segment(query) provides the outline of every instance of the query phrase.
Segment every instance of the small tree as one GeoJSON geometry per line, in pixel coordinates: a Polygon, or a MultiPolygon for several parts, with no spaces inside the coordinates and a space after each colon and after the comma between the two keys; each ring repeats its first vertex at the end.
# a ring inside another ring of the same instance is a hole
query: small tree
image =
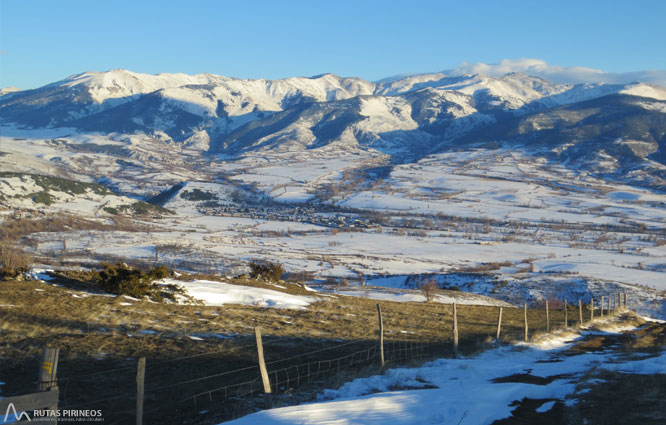
{"type": "Polygon", "coordinates": [[[439,288],[439,286],[435,279],[430,279],[423,282],[419,285],[419,289],[426,299],[427,303],[433,301],[436,293],[439,288]]]}
{"type": "Polygon", "coordinates": [[[0,279],[4,280],[20,278],[24,272],[28,272],[32,259],[31,255],[16,247],[11,241],[5,239],[0,242],[0,279]]]}

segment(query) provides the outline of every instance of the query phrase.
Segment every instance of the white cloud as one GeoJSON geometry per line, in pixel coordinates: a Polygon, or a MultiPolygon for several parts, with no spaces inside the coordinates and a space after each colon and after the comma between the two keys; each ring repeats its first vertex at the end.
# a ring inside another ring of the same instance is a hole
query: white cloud
{"type": "Polygon", "coordinates": [[[513,60],[505,59],[495,64],[476,63],[472,64],[466,62],[451,70],[444,71],[445,74],[452,75],[472,74],[477,73],[495,77],[504,75],[513,72],[520,72],[540,77],[555,83],[593,83],[598,82],[610,84],[624,84],[638,81],[666,86],[666,70],[650,70],[620,73],[608,72],[602,70],[583,67],[566,67],[549,65],[543,60],[527,58],[513,60]]]}

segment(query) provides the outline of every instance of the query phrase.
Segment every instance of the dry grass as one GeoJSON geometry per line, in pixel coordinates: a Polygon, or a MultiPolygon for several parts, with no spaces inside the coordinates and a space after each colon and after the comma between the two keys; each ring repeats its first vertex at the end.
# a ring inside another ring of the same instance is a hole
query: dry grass
{"type": "MultiPolygon", "coordinates": [[[[156,304],[145,300],[133,301],[122,298],[80,293],[79,290],[96,291],[95,285],[70,275],[70,279],[61,279],[62,287],[36,282],[4,282],[0,287],[3,304],[14,307],[0,309],[3,329],[16,331],[17,338],[27,335],[43,339],[44,344],[58,340],[60,332],[54,332],[48,324],[57,324],[58,329],[67,333],[92,333],[102,326],[109,332],[134,332],[149,330],[177,335],[182,334],[231,334],[248,335],[255,326],[262,326],[265,334],[278,337],[325,338],[351,340],[374,339],[377,331],[376,301],[363,298],[340,296],[321,297],[321,301],[304,310],[271,309],[237,305],[218,307],[191,306],[170,304],[156,304]],[[132,306],[120,306],[121,302],[130,302],[132,306]]],[[[400,303],[381,301],[386,338],[391,339],[437,342],[451,341],[452,306],[435,303],[400,303]]],[[[483,340],[496,331],[497,307],[459,305],[458,312],[461,339],[483,340]]],[[[269,283],[250,279],[232,279],[231,283],[266,288],[301,295],[314,295],[298,284],[281,283],[285,290],[269,283]]],[[[522,335],[522,309],[504,308],[503,323],[503,335],[522,335]]],[[[545,312],[541,310],[527,310],[531,334],[545,330],[545,312]]],[[[562,311],[551,311],[551,328],[561,327],[563,320],[562,311]]],[[[118,356],[133,355],[137,353],[120,350],[118,356]]],[[[79,353],[88,352],[84,344],[79,353]]]]}
{"type": "MultiPolygon", "coordinates": [[[[93,381],[71,382],[66,397],[71,406],[72,401],[133,393],[136,358],[147,357],[147,387],[173,383],[221,371],[256,366],[253,330],[256,325],[263,329],[267,362],[325,348],[332,348],[345,342],[358,341],[346,347],[327,352],[328,356],[339,357],[376,344],[378,325],[375,300],[351,297],[325,297],[305,310],[271,309],[237,305],[211,307],[153,303],[145,300],[137,301],[94,293],[96,288],[81,274],[70,274],[68,278],[60,276],[57,286],[40,282],[0,282],[0,375],[15,377],[4,380],[3,395],[28,393],[33,390],[38,358],[43,347],[52,346],[60,348],[59,376],[63,378],[118,368],[127,368],[110,375],[102,375],[93,381]],[[211,354],[157,366],[176,358],[204,353],[211,354]],[[194,341],[191,336],[204,337],[194,341]]],[[[398,303],[381,301],[386,341],[410,341],[427,344],[431,358],[451,355],[452,306],[435,303],[398,303]]],[[[461,353],[469,354],[480,350],[493,341],[491,335],[495,335],[498,307],[460,305],[458,309],[461,353]]],[[[336,386],[352,377],[376,372],[376,365],[364,367],[313,382],[307,387],[290,390],[277,401],[281,403],[292,403],[309,399],[322,388],[336,386]]],[[[154,407],[166,402],[169,408],[184,395],[236,382],[241,378],[254,379],[256,372],[252,368],[251,375],[197,383],[165,393],[152,393],[149,404],[154,407]]],[[[504,308],[503,333],[505,339],[522,339],[523,309],[504,308]]],[[[255,408],[255,403],[243,398],[211,416],[211,423],[244,414],[255,408]]],[[[284,289],[263,281],[248,279],[232,279],[232,283],[261,287],[302,295],[313,295],[298,284],[279,283],[284,289]]],[[[545,311],[529,310],[530,329],[536,333],[545,329],[545,311]]],[[[172,420],[163,419],[161,423],[183,423],[184,413],[170,412],[172,420]]],[[[563,322],[562,312],[551,312],[551,326],[555,328],[563,322]]],[[[123,409],[113,403],[113,409],[123,409]]]]}

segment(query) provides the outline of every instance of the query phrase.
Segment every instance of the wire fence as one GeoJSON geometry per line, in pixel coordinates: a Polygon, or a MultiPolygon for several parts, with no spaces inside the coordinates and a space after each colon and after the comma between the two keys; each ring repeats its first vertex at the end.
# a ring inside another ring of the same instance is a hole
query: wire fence
{"type": "MultiPolygon", "coordinates": [[[[268,337],[261,347],[267,350],[268,360],[265,364],[268,383],[262,378],[257,357],[257,342],[240,344],[228,344],[217,350],[166,359],[147,361],[145,368],[146,385],[143,391],[146,419],[143,423],[188,423],[195,418],[197,424],[203,417],[220,422],[255,410],[265,398],[267,384],[273,396],[291,395],[305,388],[322,390],[337,379],[339,383],[355,378],[364,368],[373,373],[379,372],[382,365],[418,364],[437,358],[457,355],[457,336],[455,350],[449,341],[420,340],[417,335],[405,335],[395,328],[393,335],[380,343],[376,338],[350,341],[309,341],[313,349],[292,355],[294,348],[302,348],[304,342],[296,343],[286,338],[268,337]]],[[[136,415],[137,367],[134,360],[129,359],[130,365],[59,377],[60,407],[67,409],[102,409],[105,413],[105,423],[126,423],[136,415]]],[[[571,305],[567,311],[530,310],[526,313],[528,323],[533,323],[527,330],[528,338],[561,328],[579,326],[601,315],[584,304],[582,309],[571,305]]],[[[515,322],[520,311],[513,309],[513,323],[500,329],[500,338],[497,342],[494,335],[473,335],[478,339],[483,336],[488,343],[525,340],[525,329],[515,322]]],[[[470,340],[463,340],[461,346],[463,351],[470,340]]],[[[606,316],[619,310],[606,310],[606,316]]],[[[72,364],[65,369],[74,369],[72,364]]]]}

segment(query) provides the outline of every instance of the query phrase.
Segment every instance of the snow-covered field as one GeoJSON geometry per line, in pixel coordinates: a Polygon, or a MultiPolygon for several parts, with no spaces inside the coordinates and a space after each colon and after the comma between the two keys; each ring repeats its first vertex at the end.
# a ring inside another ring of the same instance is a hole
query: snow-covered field
{"type": "MultiPolygon", "coordinates": [[[[165,205],[177,215],[142,219],[142,225],[151,227],[150,232],[68,231],[35,235],[33,248],[38,255],[60,257],[64,245],[69,262],[116,260],[156,262],[193,270],[221,273],[243,273],[242,263],[253,260],[280,261],[290,272],[309,271],[319,283],[327,278],[348,279],[355,294],[365,295],[367,291],[354,285],[384,277],[411,277],[413,284],[421,275],[433,276],[444,286],[487,295],[515,304],[552,297],[584,298],[620,291],[629,292],[635,309],[651,316],[666,317],[666,195],[653,190],[598,179],[586,171],[566,164],[551,162],[528,150],[478,149],[427,156],[417,162],[391,166],[380,152],[330,147],[296,152],[265,152],[230,160],[202,161],[200,154],[152,137],[68,133],[66,129],[31,130],[3,127],[1,169],[16,172],[66,173],[69,178],[103,181],[129,194],[153,195],[175,183],[186,183],[165,205]],[[299,205],[317,199],[330,210],[295,214],[267,204],[261,206],[268,214],[257,214],[254,206],[247,208],[236,199],[273,200],[282,205],[299,205]],[[486,263],[499,263],[479,277],[459,275],[486,263]],[[119,161],[115,149],[125,149],[128,155],[119,161]],[[342,225],[329,223],[340,219],[341,211],[348,216],[342,225]]],[[[64,211],[106,217],[101,207],[127,201],[127,197],[56,198],[54,205],[35,204],[28,198],[10,198],[5,207],[57,212],[64,211]]],[[[374,291],[370,297],[409,298],[374,291]]]]}
{"type": "MultiPolygon", "coordinates": [[[[308,404],[262,411],[228,423],[242,425],[258,424],[267,425],[290,424],[313,425],[336,424],[342,425],[379,424],[400,425],[415,424],[489,424],[497,420],[509,417],[515,408],[514,401],[526,398],[543,401],[536,411],[540,413],[550,411],[558,400],[570,405],[576,403],[576,386],[583,376],[593,371],[605,370],[644,374],[666,373],[666,352],[653,356],[627,359],[626,353],[609,350],[571,354],[562,353],[572,346],[578,334],[568,331],[539,339],[535,342],[492,349],[474,357],[454,359],[440,359],[416,368],[389,369],[382,375],[357,379],[336,390],[327,390],[319,395],[319,401],[308,404]],[[497,379],[524,374],[543,380],[540,384],[510,380],[506,382],[492,382],[497,379]],[[433,385],[437,388],[418,389],[433,385]]],[[[616,326],[611,319],[601,326],[606,332],[616,333],[627,329],[616,326]]],[[[582,335],[599,332],[582,330],[582,335]]]]}

